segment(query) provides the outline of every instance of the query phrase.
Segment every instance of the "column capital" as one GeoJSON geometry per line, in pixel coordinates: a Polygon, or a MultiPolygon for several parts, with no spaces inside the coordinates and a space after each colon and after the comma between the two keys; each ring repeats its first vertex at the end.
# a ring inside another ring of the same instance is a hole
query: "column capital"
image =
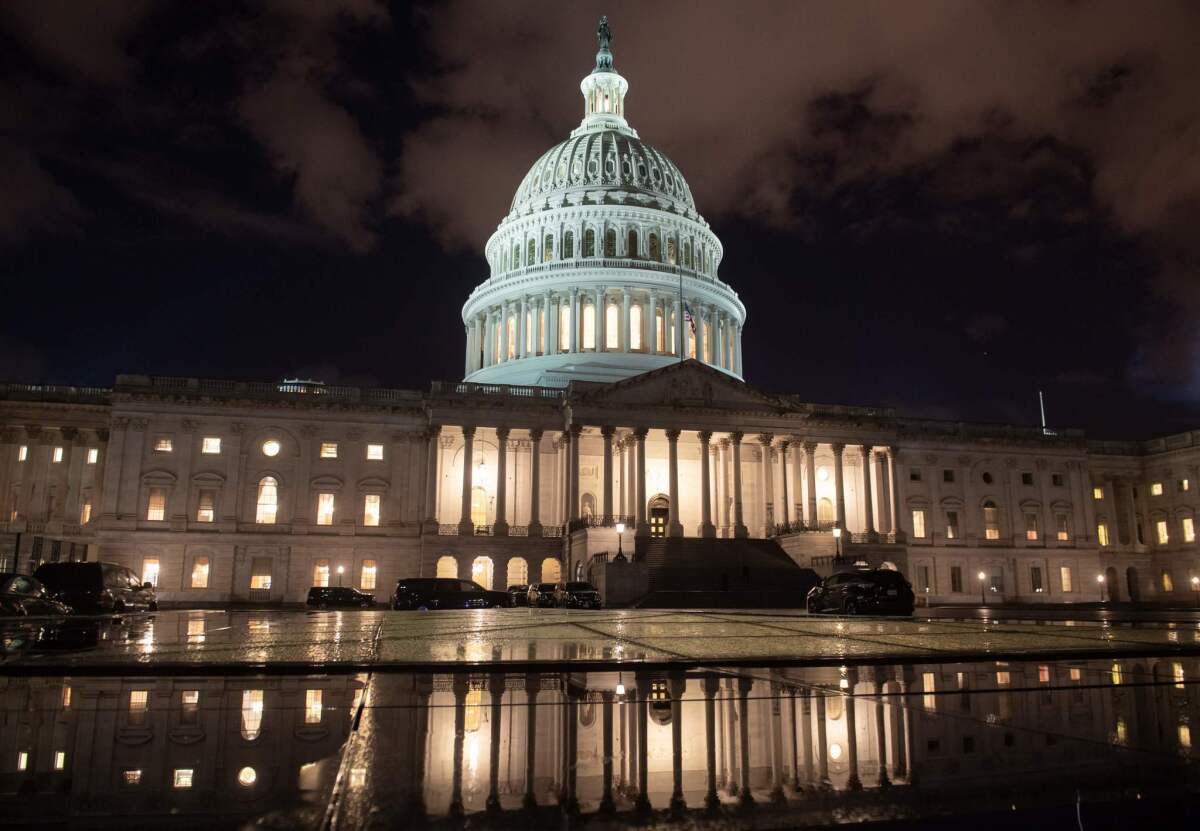
{"type": "Polygon", "coordinates": [[[510,427],[496,427],[495,430],[499,441],[506,441],[510,434],[510,427]]]}
{"type": "Polygon", "coordinates": [[[887,445],[884,449],[894,462],[898,456],[899,450],[898,446],[894,445],[887,445]]]}
{"type": "Polygon", "coordinates": [[[644,442],[648,433],[649,428],[643,427],[638,427],[633,430],[632,435],[640,442],[644,442]]]}
{"type": "Polygon", "coordinates": [[[860,451],[861,455],[864,460],[868,460],[871,452],[872,446],[865,443],[860,446],[860,451]]]}
{"type": "Polygon", "coordinates": [[[845,442],[834,442],[830,444],[833,451],[836,455],[840,455],[844,450],[846,446],[845,442]]]}
{"type": "Polygon", "coordinates": [[[758,436],[759,443],[765,448],[769,448],[772,444],[774,439],[774,435],[769,433],[763,433],[758,436]]]}
{"type": "Polygon", "coordinates": [[[700,442],[705,445],[708,445],[711,440],[712,436],[712,431],[698,431],[698,437],[700,442]]]}
{"type": "Polygon", "coordinates": [[[579,424],[572,424],[568,427],[568,431],[572,436],[578,437],[582,433],[583,429],[583,425],[579,424]]]}
{"type": "Polygon", "coordinates": [[[611,439],[615,433],[616,429],[613,425],[603,425],[600,429],[601,435],[607,439],[611,439]]]}
{"type": "Polygon", "coordinates": [[[543,439],[544,431],[542,428],[531,428],[529,431],[530,440],[534,442],[539,442],[543,439]]]}
{"type": "Polygon", "coordinates": [[[526,694],[535,698],[541,689],[541,676],[536,673],[526,674],[524,687],[526,694]]]}
{"type": "Polygon", "coordinates": [[[673,442],[677,441],[680,436],[682,431],[678,429],[666,429],[665,432],[666,436],[669,441],[673,442]]]}
{"type": "Polygon", "coordinates": [[[464,437],[469,439],[473,438],[475,434],[476,430],[476,426],[463,426],[461,427],[464,437]]]}
{"type": "Polygon", "coordinates": [[[803,449],[807,455],[813,455],[815,452],[819,443],[813,440],[804,440],[801,444],[803,449]]]}
{"type": "Polygon", "coordinates": [[[713,698],[719,692],[720,686],[720,678],[714,675],[706,674],[702,679],[702,689],[706,698],[713,698]]]}
{"type": "Polygon", "coordinates": [[[744,438],[744,433],[740,432],[731,432],[729,435],[729,441],[734,444],[740,444],[744,438]]]}

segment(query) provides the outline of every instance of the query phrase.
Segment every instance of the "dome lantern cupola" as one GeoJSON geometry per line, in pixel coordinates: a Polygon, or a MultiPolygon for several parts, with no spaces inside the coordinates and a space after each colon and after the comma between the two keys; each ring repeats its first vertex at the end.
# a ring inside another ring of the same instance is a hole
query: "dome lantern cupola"
{"type": "Polygon", "coordinates": [[[582,79],[580,87],[585,103],[585,114],[581,125],[572,135],[591,130],[614,130],[636,137],[637,133],[629,125],[624,116],[624,102],[629,86],[627,80],[615,71],[613,57],[610,48],[612,33],[606,17],[602,17],[597,32],[599,47],[594,70],[582,79]]]}

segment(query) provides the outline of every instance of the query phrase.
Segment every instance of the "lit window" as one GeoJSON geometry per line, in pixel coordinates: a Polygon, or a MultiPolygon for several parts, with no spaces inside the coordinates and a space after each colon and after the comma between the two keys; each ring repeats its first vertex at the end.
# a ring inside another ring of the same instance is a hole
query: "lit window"
{"type": "Polygon", "coordinates": [[[90,465],[98,464],[98,448],[88,448],[86,456],[86,463],[90,465]]]}
{"type": "Polygon", "coordinates": [[[926,534],[925,523],[925,511],[922,509],[914,509],[912,512],[912,518],[913,536],[916,538],[925,538],[926,534]]]}
{"type": "Polygon", "coordinates": [[[1073,591],[1073,577],[1072,568],[1069,566],[1060,566],[1060,575],[1062,590],[1065,594],[1073,591]]]}
{"type": "Polygon", "coordinates": [[[998,686],[1009,686],[1011,682],[1011,676],[1009,671],[996,671],[996,682],[998,686]]]}
{"type": "Polygon", "coordinates": [[[17,458],[17,462],[23,462],[27,460],[28,454],[28,445],[21,445],[18,447],[17,458]]]}
{"type": "Polygon", "coordinates": [[[1177,689],[1184,689],[1186,685],[1185,682],[1186,680],[1185,671],[1182,663],[1174,662],[1172,665],[1172,671],[1174,684],[1177,689]]]}
{"type": "Polygon", "coordinates": [[[52,463],[61,463],[63,460],[64,452],[64,448],[60,446],[55,446],[52,450],[52,463]]]}
{"type": "Polygon", "coordinates": [[[29,754],[25,751],[20,751],[17,755],[17,771],[24,771],[28,769],[29,754]]]}
{"type": "Polygon", "coordinates": [[[1169,539],[1168,525],[1165,519],[1161,519],[1155,521],[1156,535],[1156,540],[1159,545],[1163,545],[1168,543],[1169,539]]]}
{"type": "Polygon", "coordinates": [[[630,310],[629,331],[630,329],[630,339],[629,350],[639,350],[643,348],[643,315],[642,306],[640,303],[631,305],[630,310]]]}
{"type": "MultiPolygon", "coordinates": [[[[187,768],[176,768],[173,772],[173,787],[177,789],[187,789],[192,787],[193,783],[193,769],[187,768]]],[[[139,772],[139,780],[140,778],[140,770],[139,772]]]]}
{"type": "Polygon", "coordinates": [[[319,493],[318,498],[317,525],[333,525],[334,509],[334,494],[330,493],[319,493]]]}
{"type": "Polygon", "coordinates": [[[382,444],[367,444],[366,455],[367,460],[383,460],[384,456],[384,448],[382,444]]]}
{"type": "Polygon", "coordinates": [[[1114,686],[1121,685],[1123,678],[1123,670],[1119,663],[1114,662],[1111,666],[1110,674],[1111,682],[1114,686]]]}
{"type": "Polygon", "coordinates": [[[1100,546],[1107,546],[1110,544],[1107,523],[1102,522],[1097,525],[1097,537],[1100,546]]]}
{"type": "Polygon", "coordinates": [[[279,454],[281,447],[280,442],[274,439],[270,439],[263,442],[261,448],[264,455],[268,457],[274,457],[279,454]]]}
{"type": "Polygon", "coordinates": [[[367,560],[363,562],[360,584],[360,588],[364,590],[374,590],[376,587],[376,577],[377,569],[375,560],[367,560]]]}
{"type": "Polygon", "coordinates": [[[66,755],[65,751],[56,751],[54,755],[53,764],[54,770],[59,771],[64,770],[65,767],[66,755]]]}
{"type": "Polygon", "coordinates": [[[323,691],[320,689],[310,689],[306,691],[305,716],[305,724],[318,724],[321,722],[323,713],[323,691]]]}
{"type": "Polygon", "coordinates": [[[239,785],[246,787],[252,786],[255,782],[257,777],[255,769],[249,766],[245,766],[239,770],[237,777],[239,785]]]}
{"type": "Polygon", "coordinates": [[[255,590],[270,590],[272,583],[272,575],[269,573],[258,573],[252,575],[250,583],[250,589],[255,590]]]}
{"type": "Polygon", "coordinates": [[[313,581],[313,587],[329,587],[330,571],[330,564],[328,560],[318,560],[314,566],[313,581]]]}
{"type": "Polygon", "coordinates": [[[336,459],[338,455],[338,446],[336,442],[322,442],[320,446],[320,458],[325,459],[336,459]]]}
{"type": "Polygon", "coordinates": [[[202,454],[219,454],[221,451],[221,441],[220,437],[203,437],[201,450],[202,454]]]}
{"type": "Polygon", "coordinates": [[[210,559],[206,556],[198,556],[193,561],[193,566],[191,576],[191,588],[196,589],[204,589],[208,588],[210,567],[210,559]]]}
{"type": "Polygon", "coordinates": [[[1163,484],[1159,482],[1152,483],[1150,488],[1152,496],[1161,496],[1163,493],[1163,484]]]}
{"type": "MultiPolygon", "coordinates": [[[[1027,540],[1031,541],[1035,541],[1039,539],[1038,522],[1038,516],[1034,513],[1027,513],[1024,515],[1025,521],[1025,535],[1027,540]]],[[[996,537],[987,537],[990,539],[998,538],[998,529],[996,537]]]]}
{"type": "Polygon", "coordinates": [[[559,343],[558,347],[560,352],[564,352],[570,349],[571,315],[570,305],[562,304],[559,308],[559,343]]]}
{"type": "Polygon", "coordinates": [[[1051,677],[1049,665],[1039,665],[1038,670],[1038,682],[1045,684],[1050,683],[1051,677]]]}
{"type": "Polygon", "coordinates": [[[140,784],[142,779],[142,769],[127,769],[123,771],[123,780],[125,785],[130,786],[136,786],[140,784]]]}
{"type": "Polygon", "coordinates": [[[1163,569],[1161,576],[1162,591],[1165,593],[1170,593],[1174,591],[1173,583],[1173,579],[1170,571],[1163,569]]]}
{"type": "Polygon", "coordinates": [[[1186,542],[1190,543],[1195,541],[1195,536],[1194,519],[1191,517],[1183,517],[1181,521],[1183,540],[1186,542]]]}
{"type": "Polygon", "coordinates": [[[190,642],[203,642],[205,635],[205,622],[203,618],[196,618],[188,621],[187,626],[187,636],[190,642]]]}
{"type": "Polygon", "coordinates": [[[1066,514],[1060,513],[1056,515],[1056,539],[1060,541],[1066,541],[1070,539],[1069,516],[1066,514]]]}
{"type": "Polygon", "coordinates": [[[363,524],[366,526],[378,526],[380,517],[380,494],[367,494],[364,498],[364,513],[363,524]]]}
{"type": "Polygon", "coordinates": [[[158,584],[159,572],[159,560],[155,558],[148,558],[143,561],[143,569],[142,578],[143,582],[149,583],[156,588],[158,584]]]}
{"type": "Polygon", "coordinates": [[[144,723],[146,712],[148,708],[148,690],[131,690],[129,694],[129,705],[128,720],[131,725],[140,725],[144,723]]]}
{"type": "Polygon", "coordinates": [[[200,489],[198,496],[197,514],[196,518],[198,522],[212,523],[215,518],[215,491],[211,489],[200,489]]]}
{"type": "Polygon", "coordinates": [[[1071,681],[1077,683],[1082,680],[1082,673],[1081,669],[1076,667],[1072,667],[1069,671],[1069,676],[1071,681]]]}
{"type": "Polygon", "coordinates": [[[1192,745],[1191,741],[1190,726],[1186,723],[1179,723],[1177,732],[1179,745],[1181,749],[1190,749],[1192,745]]]}
{"type": "Polygon", "coordinates": [[[86,501],[81,505],[80,518],[80,524],[85,525],[90,522],[92,510],[92,505],[90,501],[86,501]]]}
{"type": "Polygon", "coordinates": [[[155,440],[154,449],[155,452],[163,452],[168,453],[173,451],[173,440],[169,437],[159,437],[155,440]]]}
{"type": "Polygon", "coordinates": [[[249,689],[243,691],[241,713],[241,734],[244,739],[249,740],[255,739],[260,735],[263,713],[264,692],[260,689],[249,689]]]}
{"type": "Polygon", "coordinates": [[[1094,500],[1098,501],[1103,500],[1104,496],[1103,487],[1094,487],[1092,492],[1094,500]]]}
{"type": "Polygon", "coordinates": [[[595,307],[589,303],[582,309],[582,338],[581,349],[595,349],[596,339],[596,322],[595,307]]]}
{"type": "Polygon", "coordinates": [[[1178,487],[1179,491],[1186,492],[1190,490],[1190,480],[1186,478],[1179,480],[1178,487]]]}
{"type": "Polygon", "coordinates": [[[989,540],[998,540],[1000,536],[999,519],[999,511],[995,504],[990,501],[986,501],[983,506],[983,522],[985,534],[985,538],[989,540]]]}
{"type": "Polygon", "coordinates": [[[72,688],[68,685],[64,685],[62,692],[62,707],[65,709],[69,709],[71,705],[72,695],[72,688]]]}
{"type": "Polygon", "coordinates": [[[936,702],[937,698],[935,694],[935,674],[931,672],[927,672],[923,674],[922,680],[924,693],[923,698],[923,705],[925,709],[931,711],[936,710],[936,702]]]}
{"type": "Polygon", "coordinates": [[[259,483],[256,507],[256,524],[272,524],[276,522],[278,502],[278,484],[275,478],[269,476],[263,478],[259,483]]]}
{"type": "Polygon", "coordinates": [[[957,539],[959,535],[958,530],[958,520],[956,511],[946,511],[946,539],[957,539]]]}
{"type": "Polygon", "coordinates": [[[606,347],[611,350],[620,348],[620,311],[615,303],[606,303],[604,307],[606,340],[606,347]]]}

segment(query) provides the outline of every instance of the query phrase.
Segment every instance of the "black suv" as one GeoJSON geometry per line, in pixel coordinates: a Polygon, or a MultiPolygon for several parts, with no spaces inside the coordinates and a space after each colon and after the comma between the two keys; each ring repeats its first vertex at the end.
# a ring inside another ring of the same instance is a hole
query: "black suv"
{"type": "Polygon", "coordinates": [[[509,606],[509,595],[505,592],[487,590],[472,581],[447,578],[412,578],[399,580],[392,601],[392,609],[399,610],[469,609],[504,607],[509,606]]]}
{"type": "Polygon", "coordinates": [[[376,597],[349,587],[311,587],[307,599],[307,606],[318,608],[370,608],[376,605],[376,597]]]}
{"type": "Polygon", "coordinates": [[[888,569],[863,569],[836,573],[824,579],[810,590],[807,597],[807,608],[810,613],[833,612],[849,615],[862,614],[878,614],[911,615],[914,609],[915,597],[911,587],[900,572],[888,569]]]}
{"type": "Polygon", "coordinates": [[[527,595],[527,605],[531,607],[544,608],[552,608],[556,606],[556,592],[557,584],[553,583],[538,583],[529,585],[527,595]]]}
{"type": "Polygon", "coordinates": [[[142,581],[136,573],[123,565],[100,562],[61,562],[42,564],[33,574],[54,598],[79,613],[90,614],[143,610],[154,611],[158,608],[155,592],[151,583],[142,581]]]}
{"type": "Polygon", "coordinates": [[[528,600],[528,584],[508,586],[507,592],[509,597],[509,607],[526,607],[529,605],[528,600]]]}
{"type": "Polygon", "coordinates": [[[573,608],[600,609],[602,605],[599,592],[589,582],[568,582],[563,584],[558,584],[555,591],[555,601],[557,606],[563,608],[573,608]]]}

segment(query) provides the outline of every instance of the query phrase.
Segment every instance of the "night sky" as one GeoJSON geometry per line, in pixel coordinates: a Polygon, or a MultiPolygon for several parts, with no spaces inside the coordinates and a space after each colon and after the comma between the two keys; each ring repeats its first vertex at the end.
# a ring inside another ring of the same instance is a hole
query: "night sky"
{"type": "Polygon", "coordinates": [[[583,111],[577,83],[594,65],[596,18],[610,16],[616,68],[631,82],[626,115],[642,137],[677,163],[726,250],[720,272],[749,308],[743,350],[749,383],[819,402],[879,405],[939,418],[1033,424],[1042,387],[1053,425],[1085,427],[1095,437],[1140,438],[1200,427],[1200,48],[1200,3],[1071,2],[494,2],[388,6],[368,0],[221,3],[7,0],[0,4],[0,380],[108,385],[118,372],[268,380],[298,376],[341,383],[427,389],[430,380],[462,377],[461,303],[487,273],[482,248],[533,160],[577,125],[583,111]]]}

